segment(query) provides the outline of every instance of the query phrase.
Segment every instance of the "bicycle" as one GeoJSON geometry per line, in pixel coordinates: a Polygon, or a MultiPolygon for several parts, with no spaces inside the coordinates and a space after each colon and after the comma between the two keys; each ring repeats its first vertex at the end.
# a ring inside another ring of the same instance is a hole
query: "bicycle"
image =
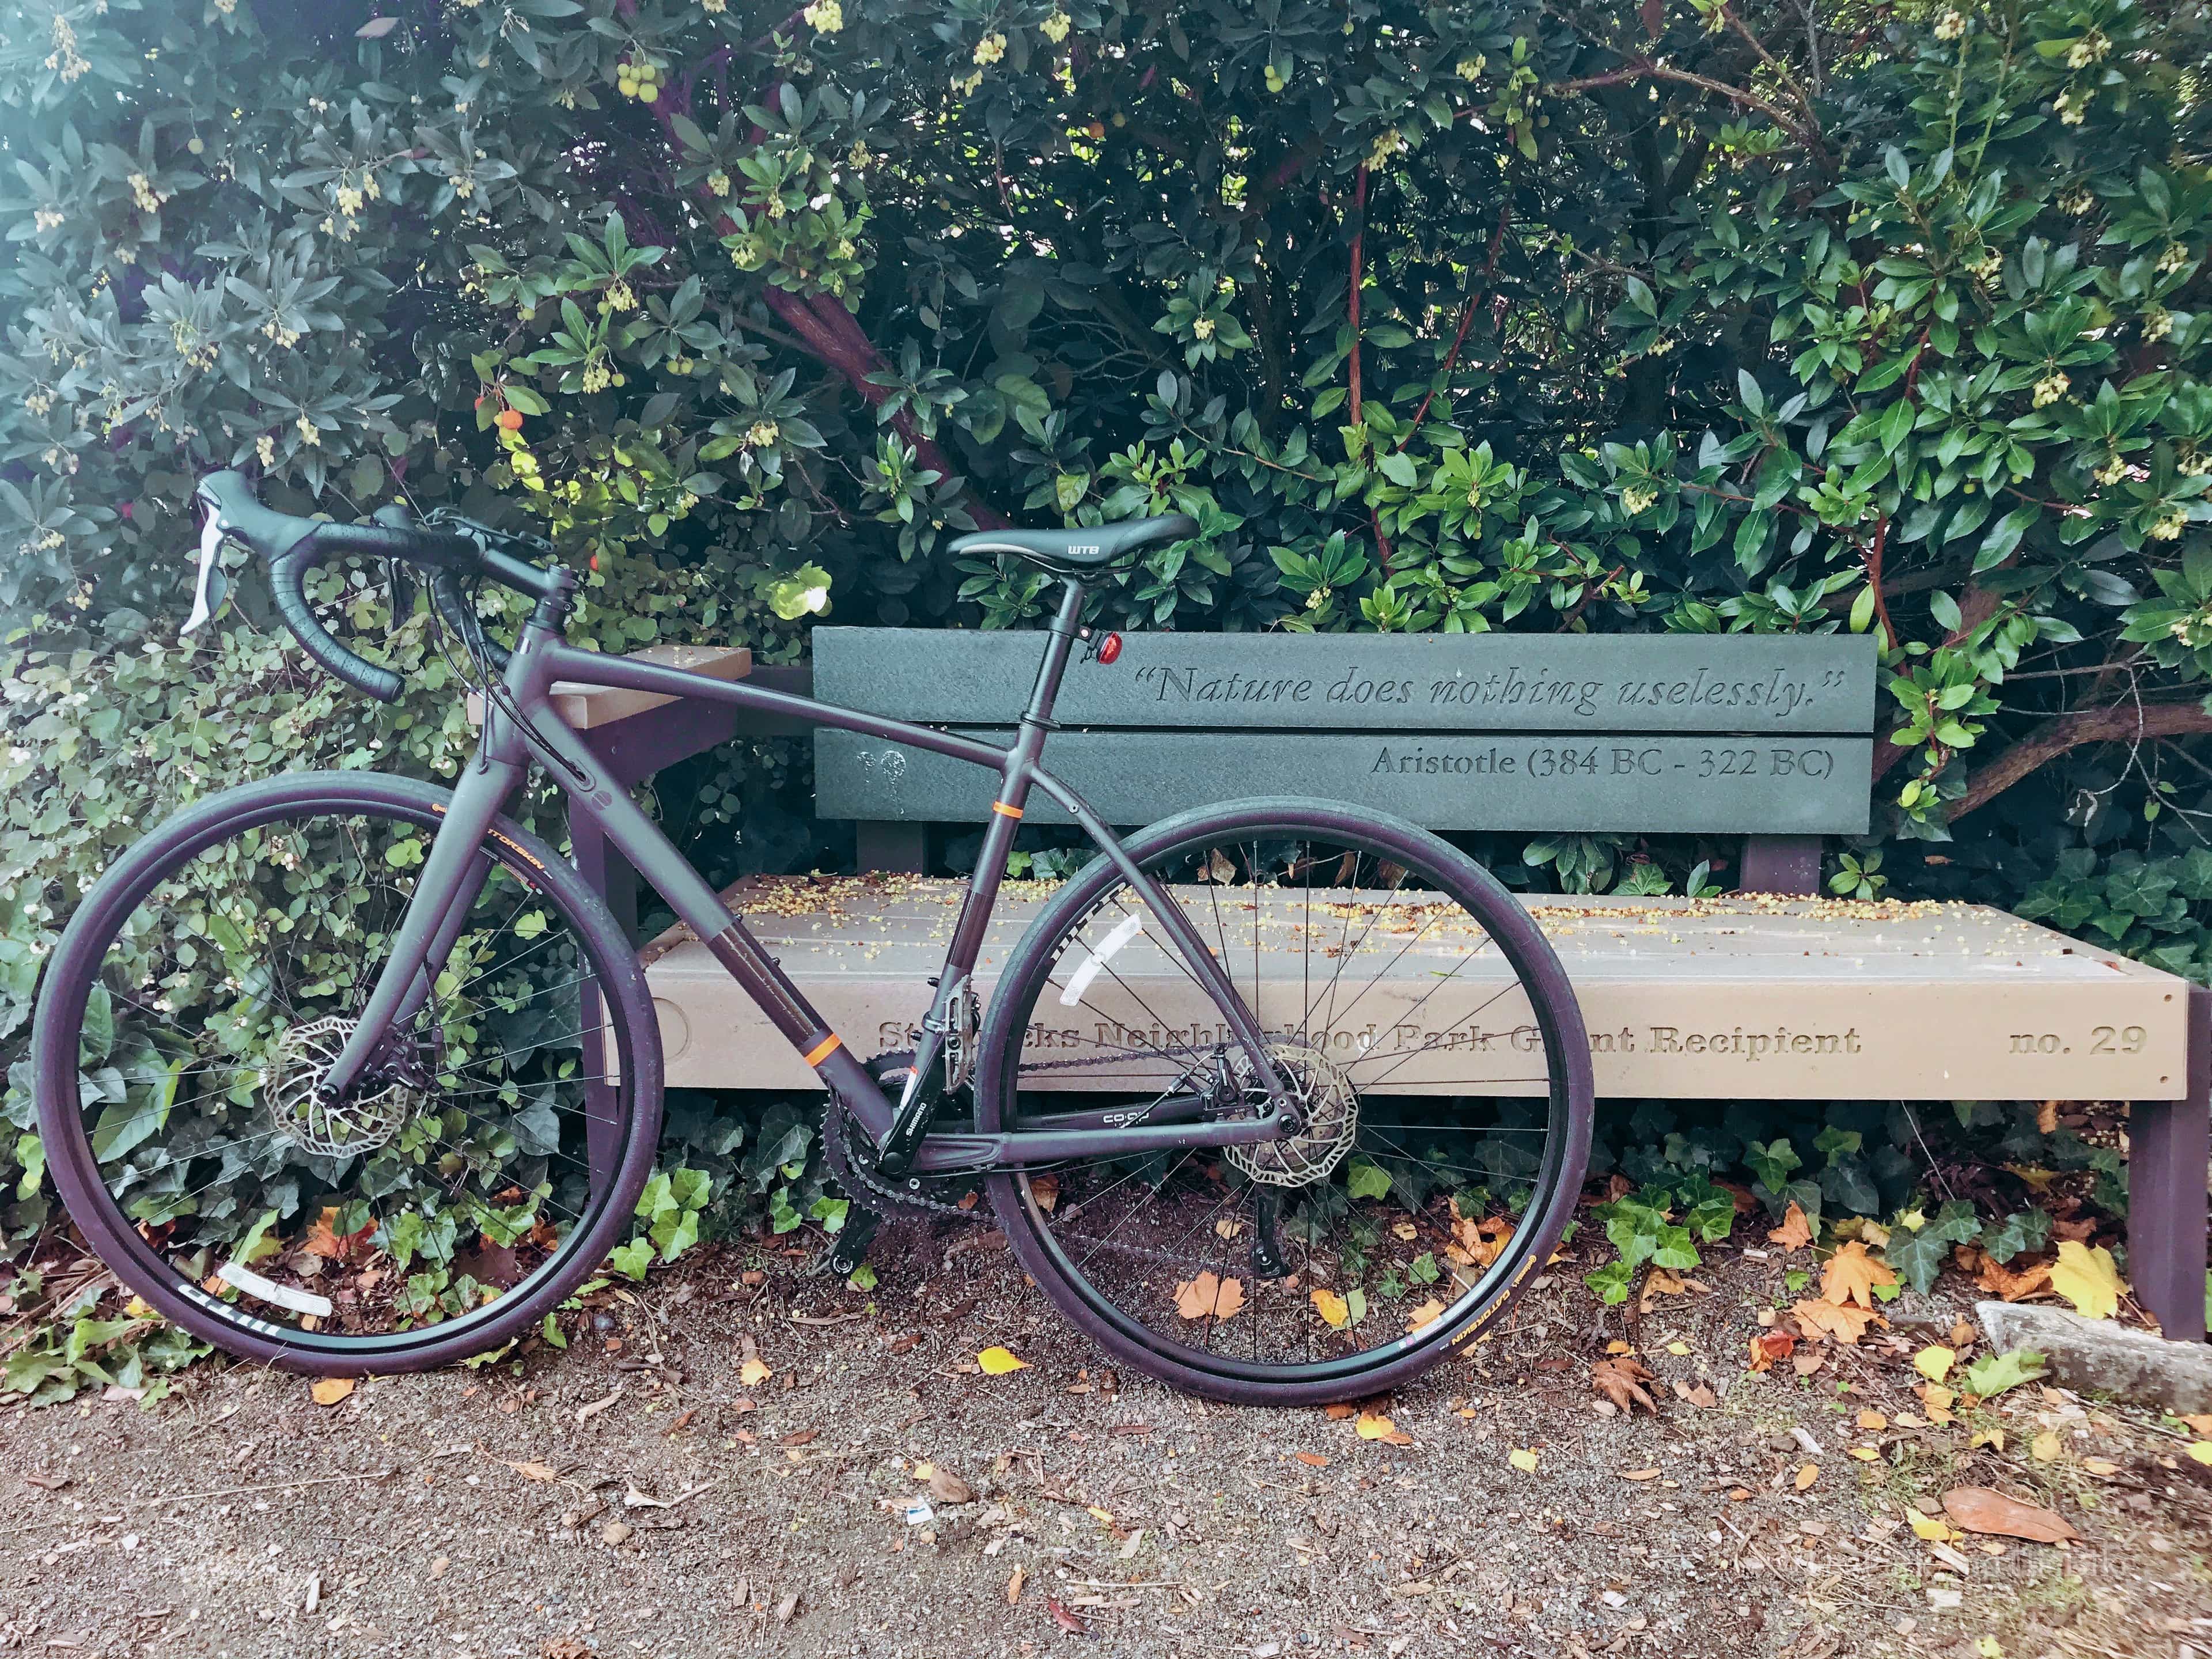
{"type": "Polygon", "coordinates": [[[350,555],[418,572],[483,702],[478,747],[451,787],[369,772],[292,774],[228,789],[182,810],[130,848],[81,901],[45,970],[34,1020],[35,1095],[47,1164],[78,1226],[123,1282],[161,1316],[232,1352],[316,1374],[418,1370],[495,1348],[537,1329],[624,1240],[653,1164],[662,1113],[659,1034],[635,945],[556,848],[504,814],[533,763],[654,888],[822,1079],[824,1151],[856,1207],[842,1265],[877,1212],[957,1212],[954,1194],[979,1182],[1019,1262],[1060,1311],[1124,1364],[1207,1396],[1282,1404],[1340,1401],[1403,1383],[1485,1329],[1552,1256],[1579,1194],[1591,1127],[1589,1048],[1572,992],[1543,934],[1500,883],[1439,837],[1393,817],[1317,800],[1261,799],[1195,809],[1121,839],[1042,763],[1060,687],[1078,646],[1109,665],[1119,644],[1082,623],[1087,580],[1135,550],[1195,533],[1182,515],[1065,532],[976,532],[952,550],[1028,560],[1061,584],[1031,693],[1011,745],[572,647],[563,636],[577,580],[542,544],[449,515],[339,526],[276,513],[234,471],[204,478],[197,627],[221,542],[234,537],[265,564],[278,615],[318,665],[360,693],[390,702],[402,682],[326,630],[304,596],[309,568],[350,555]],[[860,1058],[562,719],[548,694],[556,679],[711,701],[872,735],[971,763],[999,778],[980,853],[912,1052],[860,1058]],[[1044,902],[984,1006],[973,972],[1031,792],[1063,807],[1097,850],[1044,902]],[[475,601],[486,581],[532,601],[510,648],[484,635],[475,601]]]}

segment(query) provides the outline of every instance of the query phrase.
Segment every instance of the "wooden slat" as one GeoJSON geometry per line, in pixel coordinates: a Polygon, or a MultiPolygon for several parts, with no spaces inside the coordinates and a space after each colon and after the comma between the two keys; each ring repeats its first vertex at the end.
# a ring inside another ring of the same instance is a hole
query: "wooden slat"
{"type": "MultiPolygon", "coordinates": [[[[551,702],[568,725],[580,732],[606,726],[678,700],[659,693],[574,682],[556,682],[551,689],[551,702]]],[[[745,678],[751,673],[752,654],[749,647],[657,644],[625,654],[633,659],[661,664],[725,681],[745,678]]],[[[482,710],[479,696],[471,692],[467,700],[468,718],[472,724],[481,724],[482,710]]]]}
{"type": "MultiPolygon", "coordinates": [[[[1873,638],[1863,635],[1328,635],[1130,633],[1115,665],[1076,660],[1065,680],[1056,717],[1070,726],[1622,733],[1867,734],[1874,722],[1875,656],[1873,638]]],[[[822,627],[811,635],[818,694],[825,700],[926,723],[1010,723],[1023,708],[1045,643],[1042,634],[822,627]]]]}
{"type": "MultiPolygon", "coordinates": [[[[1112,823],[1133,826],[1206,803],[1256,796],[1306,795],[1382,809],[1434,829],[1799,834],[1863,833],[1869,825],[1872,741],[1865,737],[1570,737],[1418,733],[1316,733],[1058,732],[1046,745],[1044,763],[1112,823]]],[[[817,738],[817,811],[822,817],[928,821],[976,821],[988,815],[994,775],[963,763],[844,732],[820,732],[817,738]]],[[[1037,823],[1066,823],[1067,816],[1040,793],[1031,793],[1028,816],[1037,823]]],[[[1008,732],[978,733],[1004,742],[1008,732]]]]}
{"type": "MultiPolygon", "coordinates": [[[[1613,1097],[1739,1099],[2171,1099],[2186,1092],[2189,986],[2181,980],[1987,908],[1953,904],[1559,897],[1530,902],[1559,953],[1585,1014],[1600,1093],[1613,1097]]],[[[940,966],[963,884],[902,878],[756,880],[732,891],[731,902],[848,1042],[861,1053],[908,1045],[940,966]]],[[[1493,1000],[1501,971],[1492,951],[1444,981],[1448,941],[1382,963],[1348,1039],[1376,1092],[1464,1093],[1526,1091],[1528,1034],[1493,1000]]],[[[678,933],[646,951],[672,1086],[811,1088],[819,1083],[699,945],[678,933]]],[[[1077,1011],[1048,1005],[1033,1042],[1039,1055],[1067,1050],[1085,1036],[1077,1023],[1116,1018],[1133,1028],[1206,1018],[1184,975],[1163,960],[1147,933],[1128,945],[1077,1011]]],[[[1295,1029],[1312,993],[1304,981],[1304,953],[1277,944],[1301,935],[1284,899],[1262,922],[1261,1018],[1272,1028],[1295,1029]]],[[[1049,886],[1010,884],[975,970],[986,999],[1049,886]]],[[[1249,913],[1233,907],[1225,959],[1252,963],[1249,913]]],[[[1214,912],[1200,899],[1190,913],[1211,940],[1214,912]]],[[[1080,1077],[1040,1072],[1036,1087],[1074,1086],[1080,1077]]]]}

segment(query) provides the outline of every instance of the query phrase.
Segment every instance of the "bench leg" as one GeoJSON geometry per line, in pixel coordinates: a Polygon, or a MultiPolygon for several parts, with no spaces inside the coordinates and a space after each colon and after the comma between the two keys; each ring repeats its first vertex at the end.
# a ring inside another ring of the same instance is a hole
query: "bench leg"
{"type": "Polygon", "coordinates": [[[1816,836],[1750,836],[1744,839],[1739,866],[1740,891],[1815,897],[1819,894],[1822,840],[1816,836]]]}
{"type": "Polygon", "coordinates": [[[2187,1097],[2182,1101],[2136,1103],[2130,1106],[2129,1273],[2138,1301],[2159,1321],[2165,1336],[2176,1340],[2202,1341],[2206,1338],[2207,1166],[2212,1150],[2212,990],[2193,986],[2190,992],[2187,1097]]]}
{"type": "Polygon", "coordinates": [[[860,820],[856,823],[856,861],[859,870],[921,874],[927,872],[927,825],[917,823],[860,820]]]}
{"type": "MultiPolygon", "coordinates": [[[[613,1058],[602,1036],[605,1017],[595,980],[586,977],[580,987],[579,1019],[586,1091],[588,1165],[594,1185],[612,1178],[620,1152],[615,1084],[609,1079],[613,1058]]],[[[627,937],[635,944],[637,930],[636,905],[638,880],[634,870],[592,824],[574,823],[571,831],[573,860],[586,884],[604,899],[627,937]]]]}

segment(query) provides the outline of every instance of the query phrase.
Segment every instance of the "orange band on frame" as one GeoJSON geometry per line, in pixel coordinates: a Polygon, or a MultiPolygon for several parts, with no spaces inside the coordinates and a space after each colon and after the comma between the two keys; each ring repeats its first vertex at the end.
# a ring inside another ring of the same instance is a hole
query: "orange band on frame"
{"type": "Polygon", "coordinates": [[[827,1036],[820,1043],[804,1056],[805,1063],[811,1067],[818,1066],[824,1059],[842,1045],[842,1038],[833,1032],[827,1036]]]}
{"type": "Polygon", "coordinates": [[[997,813],[1018,820],[1024,816],[1022,809],[1010,805],[1001,801],[994,800],[993,810],[997,813]]]}

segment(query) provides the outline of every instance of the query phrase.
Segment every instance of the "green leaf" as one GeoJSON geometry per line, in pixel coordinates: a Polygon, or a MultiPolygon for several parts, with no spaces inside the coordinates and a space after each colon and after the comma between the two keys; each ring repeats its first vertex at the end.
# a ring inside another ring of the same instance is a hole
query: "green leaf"
{"type": "Polygon", "coordinates": [[[1378,1200],[1389,1194],[1392,1183],[1392,1176],[1376,1163],[1363,1155],[1353,1157],[1347,1167],[1347,1188],[1353,1200],[1378,1200]]]}
{"type": "Polygon", "coordinates": [[[2037,1351],[2021,1349],[2000,1355],[1988,1353],[1967,1366],[1962,1376],[1966,1390],[1986,1401],[2046,1374],[2045,1355],[2037,1351]]]}

